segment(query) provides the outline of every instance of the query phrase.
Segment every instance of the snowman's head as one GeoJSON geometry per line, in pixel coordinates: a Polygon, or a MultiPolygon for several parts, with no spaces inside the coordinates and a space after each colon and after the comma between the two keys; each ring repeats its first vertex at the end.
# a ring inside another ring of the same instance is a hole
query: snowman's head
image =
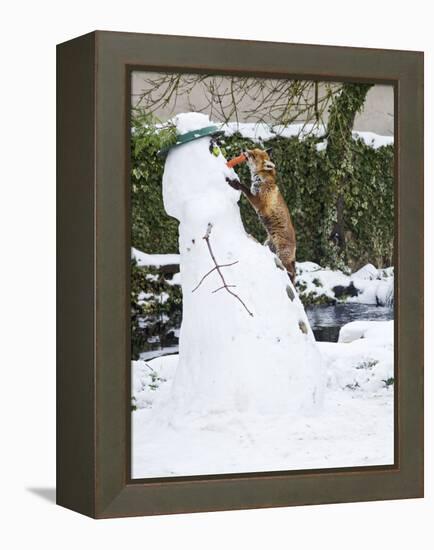
{"type": "MultiPolygon", "coordinates": [[[[208,215],[234,204],[238,200],[239,194],[226,184],[226,177],[234,177],[233,171],[227,168],[225,156],[219,151],[218,155],[209,153],[214,148],[212,135],[206,135],[183,144],[170,150],[167,157],[163,177],[163,193],[164,205],[167,213],[181,221],[192,216],[197,217],[203,215],[204,204],[208,215]],[[197,209],[193,206],[202,205],[197,209]]],[[[186,113],[178,115],[174,119],[178,132],[184,134],[212,126],[208,116],[201,113],[186,113]]]]}

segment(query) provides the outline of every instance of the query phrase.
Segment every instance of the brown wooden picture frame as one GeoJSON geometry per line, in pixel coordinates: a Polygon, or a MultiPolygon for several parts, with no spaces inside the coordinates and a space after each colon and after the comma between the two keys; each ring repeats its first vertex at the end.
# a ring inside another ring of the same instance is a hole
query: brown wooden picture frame
{"type": "Polygon", "coordinates": [[[423,52],[414,52],[107,32],[97,31],[57,46],[58,233],[57,488],[58,504],[95,518],[268,507],[423,497],[423,52]],[[395,311],[395,465],[380,466],[134,480],[130,479],[130,391],[129,280],[130,258],[129,137],[130,74],[133,69],[234,74],[342,81],[361,81],[394,85],[395,101],[395,250],[396,254],[395,311]]]}

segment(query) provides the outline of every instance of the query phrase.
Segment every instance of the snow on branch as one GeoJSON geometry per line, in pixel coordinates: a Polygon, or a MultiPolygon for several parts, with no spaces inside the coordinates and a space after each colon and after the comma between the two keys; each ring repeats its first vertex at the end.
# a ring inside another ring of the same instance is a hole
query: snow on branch
{"type": "Polygon", "coordinates": [[[222,281],[223,285],[211,292],[215,293],[223,289],[236,298],[243,306],[249,315],[253,318],[253,314],[248,308],[242,299],[234,292],[229,289],[237,286],[235,285],[227,284],[227,283],[221,270],[221,268],[231,266],[237,264],[238,260],[228,264],[219,264],[216,259],[210,242],[210,235],[213,227],[211,223],[208,223],[206,234],[202,237],[206,242],[210,255],[215,265],[215,266],[203,276],[198,284],[191,292],[194,292],[200,287],[203,282],[209,275],[215,271],[218,273],[222,281]]]}

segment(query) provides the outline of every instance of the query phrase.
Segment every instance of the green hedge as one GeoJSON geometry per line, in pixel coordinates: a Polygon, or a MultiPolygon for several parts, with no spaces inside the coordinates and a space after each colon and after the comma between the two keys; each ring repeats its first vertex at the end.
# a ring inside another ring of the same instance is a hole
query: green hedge
{"type": "MultiPolygon", "coordinates": [[[[368,262],[380,267],[393,264],[393,158],[394,154],[393,145],[374,149],[366,145],[360,140],[354,140],[352,144],[353,152],[353,169],[351,181],[345,192],[345,219],[347,235],[347,263],[355,268],[368,262]]],[[[303,139],[275,137],[262,145],[273,148],[272,156],[277,168],[279,185],[290,209],[297,235],[297,261],[312,260],[324,266],[336,267],[327,252],[329,236],[325,234],[323,220],[334,216],[334,205],[328,199],[328,180],[325,150],[317,150],[318,138],[303,139]]],[[[162,198],[162,178],[165,161],[157,156],[157,152],[168,140],[167,132],[156,132],[152,127],[136,125],[132,138],[132,246],[149,253],[176,253],[178,249],[178,222],[165,213],[162,198]]],[[[240,202],[242,217],[247,231],[262,242],[265,238],[265,232],[253,209],[243,196],[240,202]]],[[[228,159],[242,150],[256,145],[251,141],[236,134],[225,140],[224,148],[228,159]]],[[[236,168],[242,180],[249,181],[247,166],[243,165],[236,168]]]]}

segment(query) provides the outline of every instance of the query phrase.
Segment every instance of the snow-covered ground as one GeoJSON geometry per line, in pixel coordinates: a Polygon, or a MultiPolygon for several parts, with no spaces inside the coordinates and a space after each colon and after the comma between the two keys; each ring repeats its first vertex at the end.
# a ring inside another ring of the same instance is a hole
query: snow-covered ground
{"type": "Polygon", "coordinates": [[[323,409],[312,416],[296,415],[212,414],[194,414],[185,419],[178,419],[167,414],[165,404],[170,397],[170,387],[176,371],[178,356],[174,355],[156,358],[148,362],[138,361],[133,363],[133,401],[137,408],[133,413],[133,447],[132,478],[303,469],[393,464],[393,416],[394,388],[393,381],[393,321],[385,322],[352,322],[341,329],[340,343],[318,343],[327,370],[327,383],[323,409]]]}

